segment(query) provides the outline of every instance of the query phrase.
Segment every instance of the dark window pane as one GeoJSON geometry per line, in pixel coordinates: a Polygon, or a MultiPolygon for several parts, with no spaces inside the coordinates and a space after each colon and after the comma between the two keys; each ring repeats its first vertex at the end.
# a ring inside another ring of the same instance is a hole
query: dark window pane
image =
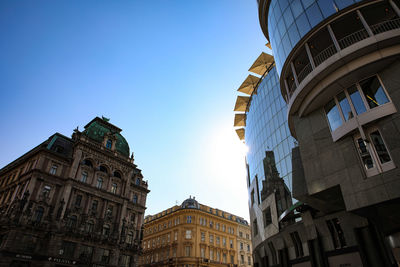
{"type": "Polygon", "coordinates": [[[338,108],[336,105],[334,100],[331,100],[325,107],[325,111],[332,131],[336,130],[338,127],[342,125],[342,120],[340,116],[338,108]]]}
{"type": "Polygon", "coordinates": [[[365,168],[368,170],[374,167],[374,164],[371,156],[369,152],[365,142],[362,138],[358,138],[357,141],[357,145],[359,152],[360,155],[365,168]]]}
{"type": "Polygon", "coordinates": [[[372,141],[374,145],[376,151],[382,164],[387,162],[391,161],[391,159],[384,143],[379,131],[375,131],[370,134],[370,136],[372,141]]]}
{"type": "Polygon", "coordinates": [[[367,79],[360,82],[360,85],[370,108],[373,108],[386,103],[389,102],[389,101],[377,77],[373,75],[373,77],[367,79]]]}
{"type": "Polygon", "coordinates": [[[352,118],[353,118],[353,113],[352,113],[350,105],[346,96],[344,92],[342,92],[337,96],[338,100],[339,103],[344,117],[346,121],[352,118]]]}
{"type": "Polygon", "coordinates": [[[366,107],[365,107],[360,94],[358,90],[355,86],[353,86],[348,89],[348,90],[352,103],[358,115],[361,114],[366,111],[366,107]]]}

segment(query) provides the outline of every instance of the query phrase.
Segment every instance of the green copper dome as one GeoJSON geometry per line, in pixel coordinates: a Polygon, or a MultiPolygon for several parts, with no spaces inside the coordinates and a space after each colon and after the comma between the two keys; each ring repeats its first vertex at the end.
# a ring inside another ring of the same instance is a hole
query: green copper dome
{"type": "Polygon", "coordinates": [[[129,153],[130,151],[129,146],[125,138],[119,133],[122,130],[102,119],[97,117],[85,126],[85,130],[83,132],[86,136],[95,141],[102,143],[104,139],[105,134],[112,133],[116,138],[116,142],[115,147],[116,151],[129,158],[129,153]]]}

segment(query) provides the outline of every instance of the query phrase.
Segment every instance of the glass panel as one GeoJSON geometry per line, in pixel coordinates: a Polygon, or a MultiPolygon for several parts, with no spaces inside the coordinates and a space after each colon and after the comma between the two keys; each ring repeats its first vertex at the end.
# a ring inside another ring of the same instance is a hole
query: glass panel
{"type": "Polygon", "coordinates": [[[391,159],[384,143],[379,131],[375,131],[370,134],[370,136],[372,141],[374,145],[376,151],[382,164],[387,162],[391,161],[391,159]]]}
{"type": "Polygon", "coordinates": [[[373,75],[373,77],[367,79],[360,82],[360,85],[368,103],[370,108],[373,108],[386,103],[389,102],[389,101],[377,77],[373,75]]]}
{"type": "Polygon", "coordinates": [[[346,121],[347,121],[352,118],[353,118],[353,114],[351,110],[351,108],[347,98],[344,92],[342,92],[337,96],[338,100],[339,103],[343,114],[346,121]]]}
{"type": "Polygon", "coordinates": [[[366,107],[365,107],[362,99],[360,93],[356,87],[357,86],[353,86],[347,89],[347,90],[349,94],[353,105],[355,109],[357,114],[359,115],[366,111],[366,107]]]}
{"type": "Polygon", "coordinates": [[[332,131],[336,130],[338,127],[342,125],[342,120],[339,113],[339,110],[334,100],[332,100],[325,106],[325,110],[330,126],[332,131]]]}
{"type": "Polygon", "coordinates": [[[371,156],[369,152],[365,142],[362,138],[358,138],[356,141],[361,158],[365,168],[368,170],[374,167],[374,164],[371,156]]]}

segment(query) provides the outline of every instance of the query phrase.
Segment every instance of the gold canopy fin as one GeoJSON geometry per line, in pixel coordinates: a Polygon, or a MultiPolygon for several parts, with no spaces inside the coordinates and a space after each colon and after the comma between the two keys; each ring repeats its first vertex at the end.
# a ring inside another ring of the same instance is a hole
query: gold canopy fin
{"type": "Polygon", "coordinates": [[[246,111],[246,109],[250,99],[250,97],[244,96],[238,96],[235,104],[234,111],[246,111]]]}
{"type": "Polygon", "coordinates": [[[249,71],[260,75],[263,75],[267,69],[272,63],[273,65],[274,60],[273,56],[262,52],[261,54],[256,60],[250,68],[249,71]]]}
{"type": "Polygon", "coordinates": [[[250,95],[252,94],[256,87],[260,79],[261,78],[259,78],[255,76],[250,74],[245,80],[242,84],[237,91],[250,95]]]}

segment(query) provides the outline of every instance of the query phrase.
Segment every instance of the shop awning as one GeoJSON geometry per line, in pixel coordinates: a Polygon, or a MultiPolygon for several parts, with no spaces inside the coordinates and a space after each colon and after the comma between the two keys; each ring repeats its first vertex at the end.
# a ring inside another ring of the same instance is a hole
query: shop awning
{"type": "Polygon", "coordinates": [[[234,111],[246,111],[246,109],[250,99],[250,97],[244,96],[238,96],[236,101],[234,111]]]}
{"type": "Polygon", "coordinates": [[[242,84],[237,91],[250,95],[252,94],[256,87],[260,79],[261,78],[259,78],[255,76],[250,74],[245,80],[242,84]]]}
{"type": "Polygon", "coordinates": [[[235,114],[234,121],[234,125],[235,127],[242,126],[246,126],[246,114],[235,114]]]}
{"type": "Polygon", "coordinates": [[[267,69],[272,63],[273,65],[274,60],[273,56],[262,52],[261,54],[256,60],[250,68],[249,71],[260,75],[263,75],[267,69]]]}

